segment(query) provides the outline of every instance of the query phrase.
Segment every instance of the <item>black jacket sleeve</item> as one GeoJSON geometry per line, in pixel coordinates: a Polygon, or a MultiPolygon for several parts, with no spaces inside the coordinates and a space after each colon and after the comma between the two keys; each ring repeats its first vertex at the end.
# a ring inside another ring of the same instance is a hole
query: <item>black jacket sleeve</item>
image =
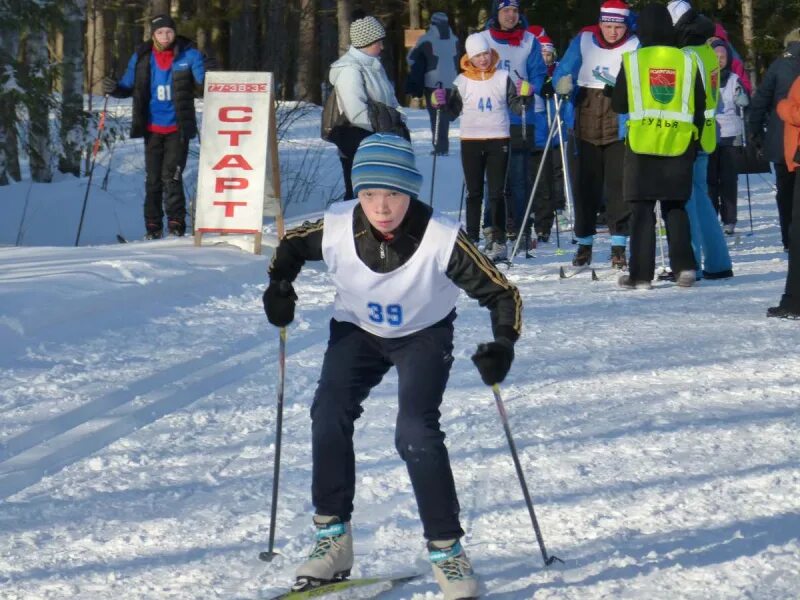
{"type": "Polygon", "coordinates": [[[623,64],[620,69],[611,93],[611,105],[614,112],[618,114],[626,114],[629,112],[627,88],[627,82],[625,70],[623,64]]]}
{"type": "Polygon", "coordinates": [[[480,306],[489,307],[494,338],[507,338],[513,343],[520,337],[522,325],[522,302],[518,289],[506,279],[496,266],[471,243],[463,231],[459,231],[448,266],[447,275],[456,286],[463,290],[472,298],[478,300],[480,306]]]}
{"type": "Polygon", "coordinates": [[[706,93],[702,80],[701,74],[698,70],[695,77],[694,102],[694,116],[693,121],[698,132],[702,132],[705,124],[706,93]]]}
{"type": "Polygon", "coordinates": [[[322,241],[324,220],[320,219],[314,223],[306,222],[299,227],[287,231],[284,237],[280,242],[274,253],[268,270],[270,279],[276,281],[285,280],[293,283],[306,261],[318,261],[323,259],[322,252],[322,241]]]}
{"type": "Polygon", "coordinates": [[[757,88],[752,98],[749,109],[748,124],[748,131],[762,134],[767,124],[769,115],[775,108],[775,93],[778,71],[780,67],[780,60],[774,62],[768,69],[763,79],[757,88]]]}

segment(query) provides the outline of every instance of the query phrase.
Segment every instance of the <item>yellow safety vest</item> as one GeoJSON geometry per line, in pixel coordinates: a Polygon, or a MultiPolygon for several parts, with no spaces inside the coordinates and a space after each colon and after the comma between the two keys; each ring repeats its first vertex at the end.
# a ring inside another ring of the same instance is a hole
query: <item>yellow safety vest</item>
{"type": "Polygon", "coordinates": [[[662,46],[654,46],[639,49],[622,55],[627,79],[627,89],[629,109],[627,136],[629,147],[637,154],[669,157],[682,155],[688,148],[693,139],[697,139],[698,133],[693,123],[694,107],[694,85],[697,68],[697,62],[692,55],[674,47],[662,46]]]}
{"type": "Polygon", "coordinates": [[[700,143],[704,152],[711,153],[717,148],[716,109],[718,101],[720,72],[718,58],[714,50],[707,44],[684,47],[685,51],[694,52],[700,60],[698,65],[706,93],[703,130],[700,134],[700,143]]]}

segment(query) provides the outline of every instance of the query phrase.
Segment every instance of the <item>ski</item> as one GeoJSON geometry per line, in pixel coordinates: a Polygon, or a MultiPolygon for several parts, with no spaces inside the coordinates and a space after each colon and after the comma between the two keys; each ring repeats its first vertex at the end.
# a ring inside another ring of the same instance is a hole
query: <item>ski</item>
{"type": "Polygon", "coordinates": [[[597,276],[594,269],[589,266],[591,265],[584,265],[580,266],[575,266],[566,268],[562,266],[559,269],[559,279],[568,279],[573,277],[581,273],[589,271],[591,272],[591,277],[593,281],[597,281],[597,276]]]}
{"type": "Polygon", "coordinates": [[[117,234],[116,236],[117,242],[123,244],[128,243],[128,240],[121,235],[122,234],[117,234]]]}
{"type": "Polygon", "coordinates": [[[360,598],[377,598],[382,594],[406,582],[419,578],[422,574],[417,573],[403,575],[347,579],[320,585],[297,591],[289,590],[267,597],[267,600],[303,600],[323,597],[332,594],[349,590],[371,586],[377,586],[381,588],[368,595],[359,595],[360,598]]]}

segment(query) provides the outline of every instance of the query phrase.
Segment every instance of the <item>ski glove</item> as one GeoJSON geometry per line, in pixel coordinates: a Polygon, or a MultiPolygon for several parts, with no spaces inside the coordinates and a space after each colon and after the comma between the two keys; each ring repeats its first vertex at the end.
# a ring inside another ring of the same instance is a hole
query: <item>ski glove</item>
{"type": "Polygon", "coordinates": [[[514,351],[513,342],[506,338],[501,337],[492,342],[479,344],[475,353],[472,357],[472,360],[476,366],[484,383],[489,386],[502,382],[505,378],[511,366],[514,356],[514,351]]]}
{"type": "Polygon", "coordinates": [[[571,73],[563,76],[557,81],[555,86],[555,90],[557,94],[562,96],[569,95],[572,91],[574,86],[572,77],[571,73]]]}
{"type": "Polygon", "coordinates": [[[279,281],[271,281],[263,295],[263,302],[268,321],[273,325],[277,327],[285,327],[291,323],[294,319],[295,306],[297,298],[291,283],[285,280],[279,281]]]}
{"type": "Polygon", "coordinates": [[[516,86],[517,96],[527,97],[533,95],[534,91],[532,85],[527,81],[521,79],[517,81],[516,86]]]}
{"type": "Polygon", "coordinates": [[[744,108],[748,107],[750,103],[750,99],[746,93],[743,89],[739,88],[734,98],[734,104],[740,108],[744,108]]]}
{"type": "Polygon", "coordinates": [[[102,89],[105,94],[112,94],[117,88],[117,82],[110,77],[105,77],[102,82],[102,89]]]}
{"type": "Polygon", "coordinates": [[[431,106],[435,108],[443,107],[446,103],[446,90],[438,87],[431,95],[431,106]]]}
{"type": "Polygon", "coordinates": [[[553,85],[552,80],[549,80],[544,83],[542,87],[541,94],[545,98],[551,98],[555,95],[555,91],[553,85]]]}

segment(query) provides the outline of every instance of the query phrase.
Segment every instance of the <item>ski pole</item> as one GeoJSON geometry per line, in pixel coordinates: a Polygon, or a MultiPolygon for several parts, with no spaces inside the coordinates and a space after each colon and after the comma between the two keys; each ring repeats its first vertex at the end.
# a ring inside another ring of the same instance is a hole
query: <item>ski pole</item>
{"type": "Polygon", "coordinates": [[[742,148],[744,149],[745,157],[745,170],[748,205],[749,214],[750,230],[749,236],[753,236],[753,227],[752,210],[751,195],[749,177],[749,169],[747,165],[747,144],[746,140],[747,136],[746,122],[744,118],[742,118],[742,148]]]}
{"type": "Polygon", "coordinates": [[[498,384],[492,386],[494,397],[501,419],[516,471],[523,493],[533,527],[545,566],[549,566],[556,561],[563,563],[564,561],[555,556],[548,556],[544,543],[542,534],[535,513],[534,508],[519,459],[514,441],[512,435],[507,415],[498,384]]]}
{"type": "Polygon", "coordinates": [[[465,179],[463,182],[462,180],[462,188],[461,192],[459,208],[458,219],[459,224],[461,223],[462,213],[463,208],[466,186],[465,179]]]}
{"type": "Polygon", "coordinates": [[[574,238],[574,200],[572,192],[567,151],[565,145],[566,144],[563,133],[563,122],[560,115],[561,107],[564,103],[559,101],[559,97],[556,95],[554,100],[555,104],[555,118],[559,125],[559,148],[562,161],[562,172],[564,180],[564,186],[565,202],[568,215],[568,221],[572,223],[573,235],[574,238]]]}
{"type": "MultiPolygon", "coordinates": [[[[272,495],[270,518],[270,529],[268,550],[258,554],[261,561],[270,562],[278,555],[274,550],[279,482],[281,448],[284,392],[285,372],[286,342],[287,334],[286,327],[281,327],[279,331],[279,370],[277,404],[276,432],[272,495]]],[[[284,287],[290,285],[282,280],[281,285],[282,292],[284,287]]]]}
{"type": "Polygon", "coordinates": [[[104,100],[101,116],[99,121],[97,134],[93,145],[92,154],[92,158],[88,175],[88,179],[84,198],[75,242],[76,248],[79,244],[85,213],[91,186],[93,173],[96,163],[96,158],[101,142],[101,136],[105,127],[106,113],[110,95],[106,94],[104,100]]]}
{"type": "MultiPolygon", "coordinates": [[[[431,181],[429,199],[429,206],[433,207],[435,177],[436,171],[436,164],[438,153],[437,149],[438,143],[440,122],[441,118],[441,106],[436,106],[436,114],[433,137],[433,160],[431,181]]],[[[442,83],[437,81],[437,89],[442,89],[442,83]]]]}
{"type": "Polygon", "coordinates": [[[665,257],[663,239],[661,233],[662,226],[663,222],[660,202],[656,202],[657,217],[656,226],[656,231],[659,242],[660,253],[661,267],[661,273],[667,273],[667,270],[665,262],[665,257]]]}
{"type": "MultiPolygon", "coordinates": [[[[538,167],[537,172],[522,221],[523,224],[527,223],[532,207],[534,197],[540,180],[547,155],[554,133],[557,121],[554,121],[549,130],[544,149],[538,167]]],[[[523,236],[518,236],[512,251],[511,258],[512,262],[518,251],[523,236]]]]}

